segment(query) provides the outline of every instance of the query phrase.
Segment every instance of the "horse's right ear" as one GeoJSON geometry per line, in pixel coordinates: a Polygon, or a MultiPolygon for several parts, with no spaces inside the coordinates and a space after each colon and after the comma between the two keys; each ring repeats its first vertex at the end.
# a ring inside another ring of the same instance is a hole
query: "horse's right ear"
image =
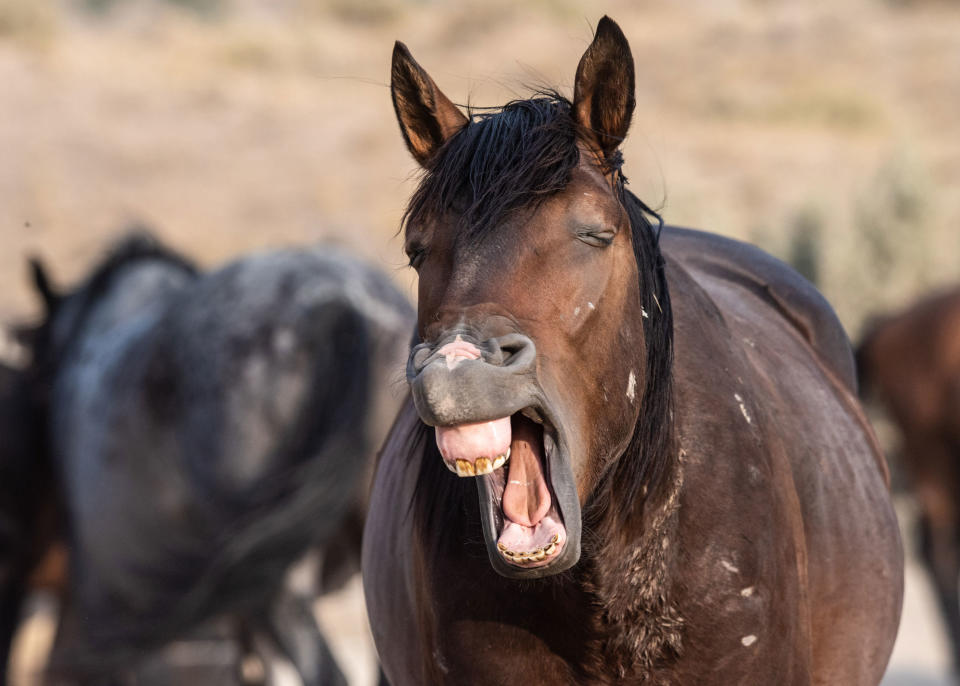
{"type": "Polygon", "coordinates": [[[391,81],[391,93],[396,114],[407,146],[414,157],[422,166],[426,166],[433,155],[446,141],[468,123],[467,117],[442,93],[428,74],[414,59],[405,45],[397,40],[393,51],[391,81]]]}
{"type": "Polygon", "coordinates": [[[31,276],[34,286],[41,297],[45,307],[48,312],[52,311],[60,299],[60,297],[55,291],[52,285],[46,269],[41,260],[37,257],[30,257],[29,262],[31,276]]]}
{"type": "Polygon", "coordinates": [[[635,105],[635,80],[633,58],[629,45],[620,27],[605,15],[599,22],[593,41],[582,57],[576,73],[573,106],[573,115],[583,135],[606,155],[612,153],[622,142],[627,133],[635,105]]]}

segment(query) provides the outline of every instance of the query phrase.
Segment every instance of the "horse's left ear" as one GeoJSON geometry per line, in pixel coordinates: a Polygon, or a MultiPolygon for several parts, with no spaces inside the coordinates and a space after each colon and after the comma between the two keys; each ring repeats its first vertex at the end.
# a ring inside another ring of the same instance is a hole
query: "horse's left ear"
{"type": "Polygon", "coordinates": [[[56,293],[48,275],[48,271],[39,257],[32,257],[28,260],[31,274],[31,276],[34,286],[41,297],[48,313],[52,311],[60,300],[60,296],[56,293]]]}
{"type": "Polygon", "coordinates": [[[574,90],[573,115],[581,129],[583,136],[599,147],[604,154],[609,154],[621,144],[627,133],[635,105],[635,78],[632,54],[627,40],[619,26],[605,15],[599,22],[593,41],[582,57],[577,70],[574,90]]]}
{"type": "Polygon", "coordinates": [[[403,43],[396,41],[392,58],[391,91],[395,111],[408,149],[422,166],[427,166],[431,158],[443,143],[468,123],[467,117],[442,93],[433,80],[417,62],[403,43]]]}

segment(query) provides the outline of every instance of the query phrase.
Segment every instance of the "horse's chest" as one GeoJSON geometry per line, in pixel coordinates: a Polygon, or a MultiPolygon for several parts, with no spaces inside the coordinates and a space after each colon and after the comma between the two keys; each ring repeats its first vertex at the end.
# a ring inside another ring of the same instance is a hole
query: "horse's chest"
{"type": "MultiPolygon", "coordinates": [[[[520,582],[499,577],[482,558],[473,559],[468,553],[468,559],[477,564],[458,564],[437,559],[431,569],[431,580],[421,588],[432,605],[423,647],[429,653],[427,661],[435,672],[426,679],[432,683],[455,684],[553,685],[560,684],[583,684],[583,666],[589,663],[597,619],[589,595],[576,585],[556,579],[520,582]]],[[[483,548],[477,546],[477,555],[485,555],[483,548]]]]}

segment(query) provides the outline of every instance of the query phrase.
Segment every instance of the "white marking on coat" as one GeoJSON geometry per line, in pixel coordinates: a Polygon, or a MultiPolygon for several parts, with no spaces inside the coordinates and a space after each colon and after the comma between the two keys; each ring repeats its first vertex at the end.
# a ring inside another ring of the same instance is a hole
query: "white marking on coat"
{"type": "Polygon", "coordinates": [[[754,635],[748,635],[741,638],[741,643],[746,647],[750,646],[757,641],[757,637],[754,635]]]}
{"type": "Polygon", "coordinates": [[[596,307],[593,302],[588,302],[587,304],[589,308],[589,309],[593,310],[597,308],[596,307]]]}
{"type": "Polygon", "coordinates": [[[735,400],[738,402],[740,410],[748,424],[752,424],[752,420],[745,406],[743,399],[739,394],[735,393],[734,396],[735,400]]]}
{"type": "Polygon", "coordinates": [[[649,315],[646,310],[642,307],[641,308],[641,314],[643,318],[649,318],[649,315]]]}
{"type": "Polygon", "coordinates": [[[721,560],[721,564],[728,572],[735,573],[739,573],[739,568],[734,565],[726,560],[721,560]]]}
{"type": "Polygon", "coordinates": [[[755,586],[750,586],[745,588],[740,591],[740,595],[743,597],[748,597],[752,596],[755,590],[755,586]]]}
{"type": "Polygon", "coordinates": [[[573,313],[575,317],[578,316],[581,310],[580,306],[575,307],[575,308],[573,313]]]}
{"type": "Polygon", "coordinates": [[[633,371],[631,369],[628,379],[628,383],[626,393],[626,395],[631,402],[633,402],[635,398],[636,379],[633,371]]]}

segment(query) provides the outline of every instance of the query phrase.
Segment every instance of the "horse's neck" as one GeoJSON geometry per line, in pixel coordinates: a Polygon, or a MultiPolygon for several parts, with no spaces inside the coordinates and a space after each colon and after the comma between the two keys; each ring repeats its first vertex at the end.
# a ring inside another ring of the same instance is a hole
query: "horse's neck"
{"type": "MultiPolygon", "coordinates": [[[[683,483],[683,454],[680,450],[662,484],[661,492],[649,495],[633,522],[600,522],[597,546],[592,555],[594,563],[590,589],[597,598],[601,611],[597,652],[603,672],[613,667],[622,676],[649,674],[656,663],[680,652],[682,619],[672,601],[668,570],[678,547],[676,539],[679,498],[683,483]]],[[[611,518],[616,509],[610,508],[611,518]]]]}

